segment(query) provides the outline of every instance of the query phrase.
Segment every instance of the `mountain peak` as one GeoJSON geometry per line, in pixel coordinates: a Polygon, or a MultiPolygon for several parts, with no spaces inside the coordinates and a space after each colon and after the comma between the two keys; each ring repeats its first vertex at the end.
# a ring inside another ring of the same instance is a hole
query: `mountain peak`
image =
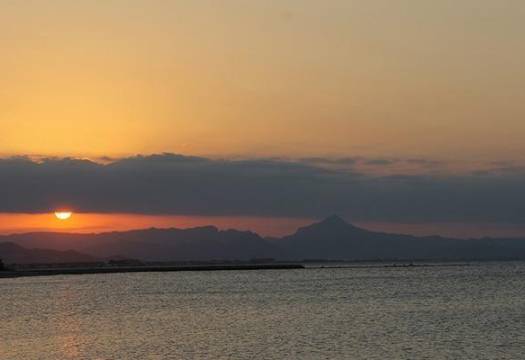
{"type": "Polygon", "coordinates": [[[331,233],[334,232],[338,233],[342,231],[344,232],[357,230],[358,228],[349,223],[347,223],[344,219],[337,215],[332,215],[319,222],[303,227],[299,228],[298,232],[302,233],[309,232],[307,233],[318,232],[323,232],[325,235],[327,231],[331,233]]]}
{"type": "Polygon", "coordinates": [[[334,214],[326,218],[319,223],[319,224],[334,225],[349,225],[343,218],[339,216],[334,214]]]}

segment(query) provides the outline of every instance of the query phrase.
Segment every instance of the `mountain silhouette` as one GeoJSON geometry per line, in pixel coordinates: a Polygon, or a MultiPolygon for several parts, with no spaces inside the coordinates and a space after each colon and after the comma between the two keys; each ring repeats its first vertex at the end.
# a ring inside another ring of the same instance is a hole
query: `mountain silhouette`
{"type": "Polygon", "coordinates": [[[121,232],[113,232],[97,234],[41,233],[16,234],[7,236],[0,236],[0,242],[7,241],[22,245],[28,248],[46,248],[56,250],[71,249],[97,257],[104,258],[119,256],[150,261],[165,261],[250,259],[258,257],[276,257],[280,252],[277,246],[265,240],[255,233],[247,231],[229,230],[221,231],[213,226],[185,229],[158,229],[154,228],[121,232]]]}
{"type": "Polygon", "coordinates": [[[0,258],[4,263],[11,264],[15,263],[19,264],[38,263],[44,264],[47,263],[87,263],[97,261],[94,257],[89,255],[83,254],[73,250],[63,251],[44,249],[28,249],[26,248],[11,242],[0,242],[0,258]]]}
{"type": "MultiPolygon", "coordinates": [[[[493,239],[489,238],[465,240],[433,236],[421,237],[370,231],[353,225],[338,216],[331,216],[321,221],[298,229],[294,234],[278,238],[263,238],[257,234],[249,231],[221,230],[213,226],[208,226],[186,229],[169,228],[164,230],[154,228],[139,230],[94,234],[48,233],[31,233],[0,236],[0,243],[9,242],[29,249],[48,249],[54,251],[73,250],[95,258],[107,258],[117,256],[152,261],[225,260],[248,260],[254,258],[273,258],[281,260],[323,259],[340,260],[417,259],[470,259],[475,260],[498,259],[525,259],[525,239],[493,239]]],[[[0,247],[0,257],[8,261],[4,244],[4,248],[0,247]]],[[[52,255],[42,253],[42,259],[48,259],[52,255]]]]}
{"type": "Polygon", "coordinates": [[[468,259],[525,258],[525,239],[473,239],[469,240],[445,238],[438,236],[432,236],[418,237],[409,235],[375,232],[360,228],[346,222],[338,216],[332,216],[320,222],[299,229],[295,234],[279,239],[279,246],[287,252],[294,260],[311,258],[320,259],[362,260],[373,259],[468,259]]]}

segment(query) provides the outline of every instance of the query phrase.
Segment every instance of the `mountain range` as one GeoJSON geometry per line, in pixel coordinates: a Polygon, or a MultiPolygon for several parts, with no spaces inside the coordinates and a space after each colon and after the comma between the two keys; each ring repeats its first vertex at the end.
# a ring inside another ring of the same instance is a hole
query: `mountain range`
{"type": "Polygon", "coordinates": [[[344,260],[443,259],[456,260],[525,259],[525,239],[496,239],[492,238],[472,239],[455,239],[436,236],[421,237],[370,231],[353,225],[336,216],[331,216],[319,222],[298,229],[294,234],[280,238],[264,238],[253,232],[233,230],[220,230],[213,226],[209,226],[186,229],[150,229],[94,234],[56,233],[51,232],[16,234],[0,236],[0,259],[7,263],[34,263],[83,262],[114,257],[134,258],[146,261],[172,261],[247,260],[255,258],[269,258],[298,261],[308,259],[344,260]]]}
{"type": "Polygon", "coordinates": [[[97,260],[95,257],[77,252],[72,250],[63,251],[46,249],[29,249],[12,242],[0,242],[0,259],[9,264],[17,263],[15,264],[48,263],[90,263],[97,260]]]}

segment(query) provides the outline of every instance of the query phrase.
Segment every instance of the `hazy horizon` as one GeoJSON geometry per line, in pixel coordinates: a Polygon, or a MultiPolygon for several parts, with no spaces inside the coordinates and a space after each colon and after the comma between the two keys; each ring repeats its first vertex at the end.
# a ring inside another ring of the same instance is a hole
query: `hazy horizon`
{"type": "MultiPolygon", "coordinates": [[[[214,226],[222,230],[230,230],[251,231],[263,237],[280,237],[293,234],[299,228],[313,224],[324,219],[307,218],[303,219],[293,218],[267,218],[247,217],[195,216],[165,215],[159,216],[128,214],[94,214],[74,213],[73,221],[65,223],[56,220],[53,214],[12,214],[0,213],[0,235],[8,235],[41,232],[50,232],[88,234],[97,234],[117,231],[121,232],[154,228],[161,229],[187,229],[205,226],[214,226]]],[[[467,239],[488,237],[499,238],[525,238],[525,227],[518,224],[464,223],[407,223],[352,221],[344,219],[348,222],[363,229],[394,234],[403,234],[419,236],[440,236],[452,238],[467,239]]]]}

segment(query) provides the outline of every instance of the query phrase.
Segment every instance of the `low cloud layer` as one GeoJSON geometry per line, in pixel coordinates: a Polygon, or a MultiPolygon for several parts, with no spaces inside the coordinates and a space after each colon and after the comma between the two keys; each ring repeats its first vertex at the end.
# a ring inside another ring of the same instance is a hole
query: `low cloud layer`
{"type": "MultiPolygon", "coordinates": [[[[82,212],[111,212],[157,214],[279,216],[322,217],[336,212],[354,220],[414,222],[444,221],[475,222],[483,221],[525,223],[525,172],[523,168],[506,166],[459,175],[371,175],[363,172],[353,165],[368,162],[377,166],[389,166],[393,160],[348,158],[336,160],[317,158],[288,161],[275,159],[265,160],[222,160],[166,154],[147,156],[138,156],[102,163],[79,159],[41,159],[37,161],[22,157],[0,159],[0,212],[17,212],[40,213],[66,206],[82,212]],[[349,165],[343,169],[323,166],[323,163],[343,163],[349,165]]],[[[425,166],[435,164],[422,158],[405,161],[420,163],[425,166]]]]}

